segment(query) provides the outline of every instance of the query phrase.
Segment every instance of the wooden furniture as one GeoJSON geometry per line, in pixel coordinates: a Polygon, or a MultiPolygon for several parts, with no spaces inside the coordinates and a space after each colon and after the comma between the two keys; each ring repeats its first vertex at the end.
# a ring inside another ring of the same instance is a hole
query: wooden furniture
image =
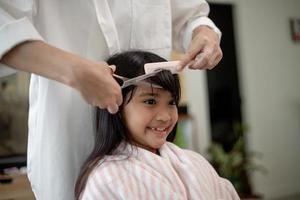
{"type": "MultiPolygon", "coordinates": [[[[32,192],[30,184],[26,175],[11,175],[12,181],[7,183],[0,183],[0,200],[35,200],[33,192],[32,192]]],[[[3,179],[7,179],[7,176],[0,175],[0,180],[3,179]]]]}

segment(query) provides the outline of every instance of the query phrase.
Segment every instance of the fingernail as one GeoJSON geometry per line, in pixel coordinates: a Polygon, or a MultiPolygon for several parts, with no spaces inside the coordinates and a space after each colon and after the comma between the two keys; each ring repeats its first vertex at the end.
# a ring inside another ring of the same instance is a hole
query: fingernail
{"type": "Polygon", "coordinates": [[[114,73],[116,69],[116,66],[114,65],[110,65],[108,66],[112,71],[112,73],[114,73]]]}
{"type": "Polygon", "coordinates": [[[114,114],[118,112],[119,106],[117,105],[113,106],[111,106],[106,109],[112,114],[114,114]]]}
{"type": "Polygon", "coordinates": [[[113,111],[109,106],[107,109],[109,113],[114,114],[116,112],[113,112],[113,111]]]}
{"type": "Polygon", "coordinates": [[[201,62],[201,60],[202,60],[204,56],[203,53],[198,54],[195,58],[196,63],[197,62],[201,62]]]}

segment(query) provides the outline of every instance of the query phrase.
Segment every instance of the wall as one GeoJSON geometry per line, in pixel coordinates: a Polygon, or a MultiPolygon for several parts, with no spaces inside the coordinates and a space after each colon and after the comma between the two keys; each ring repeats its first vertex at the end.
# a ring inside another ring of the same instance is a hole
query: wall
{"type": "MultiPolygon", "coordinates": [[[[254,174],[252,178],[256,191],[265,194],[265,197],[272,198],[284,196],[300,192],[300,103],[300,43],[295,43],[290,39],[289,18],[294,17],[300,18],[300,0],[275,0],[271,1],[265,0],[210,0],[210,2],[219,3],[230,3],[234,6],[235,16],[235,27],[238,58],[238,62],[244,118],[246,123],[249,127],[248,144],[250,150],[261,152],[263,156],[260,163],[266,167],[269,173],[265,175],[259,174],[254,174]]],[[[206,85],[206,78],[204,72],[185,72],[187,100],[189,102],[192,113],[196,120],[196,124],[198,139],[198,151],[204,153],[210,142],[208,108],[206,85]]]]}

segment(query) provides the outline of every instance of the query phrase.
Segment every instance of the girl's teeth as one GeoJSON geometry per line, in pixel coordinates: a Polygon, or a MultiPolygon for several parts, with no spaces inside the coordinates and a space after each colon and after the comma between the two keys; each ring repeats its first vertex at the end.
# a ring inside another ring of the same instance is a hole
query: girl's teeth
{"type": "Polygon", "coordinates": [[[152,128],[152,130],[159,131],[165,131],[167,129],[163,128],[152,128]]]}

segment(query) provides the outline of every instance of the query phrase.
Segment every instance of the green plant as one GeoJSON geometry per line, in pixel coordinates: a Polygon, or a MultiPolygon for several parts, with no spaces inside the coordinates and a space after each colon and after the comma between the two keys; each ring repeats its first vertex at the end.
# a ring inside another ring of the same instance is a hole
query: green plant
{"type": "Polygon", "coordinates": [[[253,195],[252,188],[249,181],[248,174],[254,171],[261,171],[266,172],[265,168],[259,165],[254,162],[254,158],[260,156],[260,154],[256,152],[247,152],[246,149],[245,139],[246,127],[239,123],[235,123],[233,127],[233,132],[235,135],[236,139],[231,150],[227,152],[224,150],[222,145],[218,143],[212,143],[209,149],[210,158],[211,162],[221,176],[230,180],[241,197],[242,196],[249,196],[253,195]]]}

